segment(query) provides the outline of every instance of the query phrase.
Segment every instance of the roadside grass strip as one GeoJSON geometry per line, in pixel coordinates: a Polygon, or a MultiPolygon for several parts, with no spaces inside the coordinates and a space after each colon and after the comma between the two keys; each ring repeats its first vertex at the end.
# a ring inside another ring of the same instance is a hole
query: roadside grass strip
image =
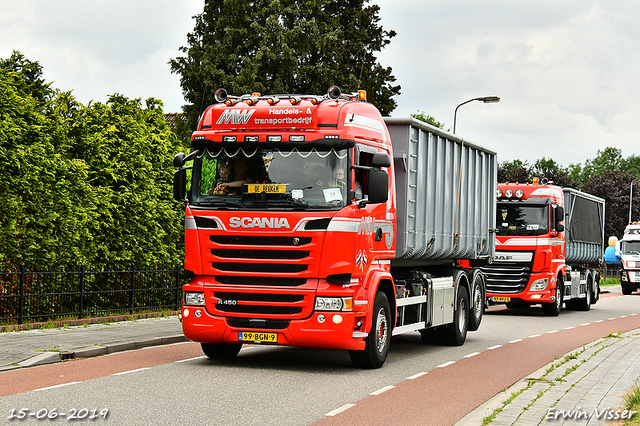
{"type": "MultiPolygon", "coordinates": [[[[579,350],[568,354],[558,359],[554,362],[550,364],[541,377],[537,378],[533,377],[526,379],[526,386],[519,390],[514,392],[502,403],[502,407],[497,408],[488,416],[483,419],[483,425],[487,425],[494,421],[499,414],[505,411],[508,405],[512,403],[517,397],[527,391],[536,391],[532,389],[535,385],[538,392],[534,398],[516,414],[513,412],[507,421],[511,424],[519,424],[520,419],[538,400],[544,396],[547,391],[556,386],[567,382],[567,376],[578,369],[582,365],[587,362],[601,351],[615,343],[607,339],[616,338],[622,338],[622,332],[616,333],[611,332],[603,340],[584,346],[579,350]],[[564,370],[560,369],[564,366],[564,370]]],[[[582,380],[583,376],[569,387],[565,394],[582,380]]],[[[557,398],[549,408],[551,409],[556,407],[561,398],[557,398]]],[[[640,387],[638,393],[640,399],[640,387]]]]}

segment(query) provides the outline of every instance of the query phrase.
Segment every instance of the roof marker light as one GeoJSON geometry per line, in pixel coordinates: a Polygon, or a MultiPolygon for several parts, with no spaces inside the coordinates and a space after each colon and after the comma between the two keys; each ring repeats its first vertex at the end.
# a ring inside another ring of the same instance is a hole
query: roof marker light
{"type": "Polygon", "coordinates": [[[289,99],[289,100],[292,105],[297,105],[301,102],[301,98],[299,97],[293,97],[289,99]]]}

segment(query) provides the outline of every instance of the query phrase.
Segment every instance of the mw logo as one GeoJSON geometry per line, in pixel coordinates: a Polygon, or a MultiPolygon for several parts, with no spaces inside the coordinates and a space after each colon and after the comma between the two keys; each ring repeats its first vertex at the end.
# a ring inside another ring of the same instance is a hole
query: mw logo
{"type": "Polygon", "coordinates": [[[245,110],[224,110],[220,116],[216,124],[222,124],[224,121],[224,124],[247,124],[253,114],[256,110],[243,109],[245,110]]]}
{"type": "Polygon", "coordinates": [[[358,235],[368,235],[373,234],[375,226],[375,219],[372,217],[362,217],[360,223],[358,227],[358,235]]]}

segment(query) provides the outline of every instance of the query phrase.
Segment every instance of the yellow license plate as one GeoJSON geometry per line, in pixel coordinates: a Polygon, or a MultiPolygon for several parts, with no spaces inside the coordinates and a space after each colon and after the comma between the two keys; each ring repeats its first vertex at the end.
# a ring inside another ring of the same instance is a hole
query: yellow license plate
{"type": "Polygon", "coordinates": [[[491,300],[495,302],[510,302],[511,300],[511,298],[510,297],[502,296],[494,296],[490,298],[492,299],[491,300]]]}
{"type": "Polygon", "coordinates": [[[238,340],[241,342],[258,342],[273,343],[277,343],[277,333],[269,333],[251,332],[247,332],[243,331],[238,333],[238,340]]]}
{"type": "Polygon", "coordinates": [[[286,193],[286,185],[266,184],[248,184],[248,193],[271,193],[282,194],[286,193]]]}

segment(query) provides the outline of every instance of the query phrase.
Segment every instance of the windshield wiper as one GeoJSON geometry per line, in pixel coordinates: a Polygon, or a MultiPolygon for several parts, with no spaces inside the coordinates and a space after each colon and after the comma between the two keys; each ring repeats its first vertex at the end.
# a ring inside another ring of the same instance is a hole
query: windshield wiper
{"type": "Polygon", "coordinates": [[[237,207],[239,208],[246,209],[246,208],[241,202],[237,201],[221,199],[221,200],[210,201],[202,202],[198,202],[197,205],[214,207],[225,206],[237,207]]]}
{"type": "Polygon", "coordinates": [[[275,199],[267,200],[252,200],[252,203],[256,205],[258,204],[262,205],[282,207],[280,206],[288,206],[305,208],[309,208],[311,206],[306,202],[300,200],[285,198],[281,199],[273,200],[275,199]]]}

